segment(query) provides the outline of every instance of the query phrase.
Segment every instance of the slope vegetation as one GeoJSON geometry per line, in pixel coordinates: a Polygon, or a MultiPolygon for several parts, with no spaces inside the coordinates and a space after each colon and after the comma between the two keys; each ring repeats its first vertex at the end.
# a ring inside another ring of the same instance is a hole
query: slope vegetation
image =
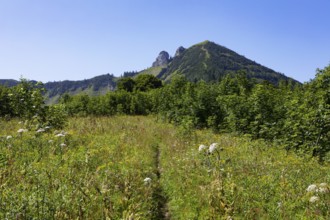
{"type": "Polygon", "coordinates": [[[187,77],[187,79],[193,82],[201,80],[208,82],[213,81],[217,81],[228,74],[234,74],[240,71],[246,72],[248,77],[257,79],[258,80],[266,80],[274,84],[278,84],[282,80],[292,80],[286,76],[246,58],[229,49],[209,41],[205,41],[195,45],[183,51],[179,56],[175,56],[169,64],[166,72],[160,77],[165,80],[168,80],[172,74],[182,74],[187,77]]]}

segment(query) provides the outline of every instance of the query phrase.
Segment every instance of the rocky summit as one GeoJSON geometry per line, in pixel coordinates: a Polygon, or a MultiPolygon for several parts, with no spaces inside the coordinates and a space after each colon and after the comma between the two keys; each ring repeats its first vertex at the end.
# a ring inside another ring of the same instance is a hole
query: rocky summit
{"type": "Polygon", "coordinates": [[[183,54],[183,53],[186,49],[183,47],[181,46],[176,50],[175,55],[175,56],[179,56],[183,54]]]}
{"type": "Polygon", "coordinates": [[[161,51],[156,59],[156,60],[157,61],[153,62],[152,67],[164,66],[168,64],[170,62],[170,58],[168,52],[164,51],[161,51]]]}

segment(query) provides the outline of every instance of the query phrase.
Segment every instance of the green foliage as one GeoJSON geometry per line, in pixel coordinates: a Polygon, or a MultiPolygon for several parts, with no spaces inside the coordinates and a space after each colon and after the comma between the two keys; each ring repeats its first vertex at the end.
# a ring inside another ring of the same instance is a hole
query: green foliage
{"type": "Polygon", "coordinates": [[[62,104],[57,104],[55,105],[49,106],[46,113],[47,117],[46,119],[47,119],[46,123],[50,126],[52,126],[56,128],[62,128],[66,125],[68,116],[66,111],[65,110],[65,106],[62,104]]]}
{"type": "Polygon", "coordinates": [[[117,85],[117,89],[120,90],[124,90],[128,92],[133,92],[134,90],[135,85],[136,83],[133,79],[129,77],[124,77],[126,78],[122,78],[118,80],[117,85]]]}
{"type": "Polygon", "coordinates": [[[17,117],[24,121],[28,129],[29,128],[34,128],[38,129],[47,126],[51,126],[56,128],[60,128],[64,126],[66,119],[66,114],[63,107],[55,106],[50,107],[45,105],[44,100],[43,94],[46,93],[42,83],[37,83],[31,82],[25,79],[21,79],[21,82],[16,86],[10,88],[0,87],[0,116],[13,117],[17,117]]]}
{"type": "Polygon", "coordinates": [[[330,78],[330,65],[323,70],[318,70],[316,78],[306,85],[301,91],[297,91],[292,101],[288,103],[290,106],[288,112],[288,117],[285,122],[285,126],[287,133],[285,136],[286,143],[288,148],[292,148],[299,149],[303,151],[310,152],[315,156],[319,156],[321,160],[330,152],[329,144],[330,130],[330,88],[329,80],[330,78]]]}
{"type": "Polygon", "coordinates": [[[158,88],[162,87],[162,81],[156,77],[150,74],[139,74],[135,79],[135,90],[140,91],[149,91],[149,90],[158,88]]]}
{"type": "Polygon", "coordinates": [[[25,79],[21,79],[21,83],[11,89],[11,93],[9,94],[10,98],[11,107],[14,116],[17,116],[21,118],[26,120],[38,115],[43,116],[44,114],[44,107],[43,109],[44,99],[42,95],[44,89],[42,83],[33,84],[25,79]]]}
{"type": "Polygon", "coordinates": [[[3,116],[7,116],[11,114],[11,110],[9,94],[10,94],[9,89],[9,88],[2,86],[0,86],[0,115],[3,116]]]}
{"type": "Polygon", "coordinates": [[[60,103],[64,105],[67,112],[70,116],[86,116],[90,115],[101,116],[109,116],[118,114],[137,115],[143,115],[147,114],[151,112],[153,107],[151,102],[150,94],[148,93],[136,91],[137,92],[128,92],[124,90],[118,90],[114,92],[110,92],[103,96],[91,97],[86,94],[82,94],[74,96],[67,96],[61,99],[60,103]]]}
{"type": "Polygon", "coordinates": [[[281,81],[278,86],[265,82],[261,83],[249,78],[247,73],[242,71],[223,77],[219,83],[207,83],[203,81],[192,83],[185,76],[178,74],[172,77],[171,82],[162,87],[155,90],[151,89],[161,85],[160,81],[155,81],[155,77],[151,75],[138,75],[136,79],[126,79],[131,82],[135,82],[135,89],[119,89],[104,96],[93,97],[83,94],[72,97],[66,97],[62,99],[69,114],[81,116],[92,115],[105,115],[126,114],[133,115],[158,114],[160,118],[179,126],[188,131],[192,128],[211,128],[217,132],[234,132],[240,134],[247,134],[256,139],[264,139],[268,141],[274,141],[285,145],[288,150],[292,149],[298,152],[302,152],[317,156],[322,160],[329,160],[329,136],[329,66],[323,70],[319,70],[316,78],[309,83],[301,85],[286,81],[281,81]]]}

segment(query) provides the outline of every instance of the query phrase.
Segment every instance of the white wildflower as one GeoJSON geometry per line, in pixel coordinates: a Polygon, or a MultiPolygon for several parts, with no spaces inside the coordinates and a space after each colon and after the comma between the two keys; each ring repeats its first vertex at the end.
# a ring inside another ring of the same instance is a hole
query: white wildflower
{"type": "Polygon", "coordinates": [[[318,192],[323,193],[328,193],[329,192],[329,188],[325,187],[320,187],[318,190],[318,192]]]}
{"type": "Polygon", "coordinates": [[[323,193],[328,193],[330,188],[328,187],[327,183],[322,183],[318,185],[320,186],[319,187],[318,192],[323,193]]]}
{"type": "Polygon", "coordinates": [[[60,133],[56,135],[54,136],[56,137],[65,137],[65,135],[61,133],[60,133]]]}
{"type": "Polygon", "coordinates": [[[41,128],[36,131],[38,133],[45,132],[45,129],[41,128]]]}
{"type": "Polygon", "coordinates": [[[151,178],[148,177],[144,179],[144,183],[146,184],[150,184],[151,182],[151,178]]]}
{"type": "Polygon", "coordinates": [[[64,143],[60,144],[61,147],[65,147],[68,146],[64,143]]]}
{"type": "Polygon", "coordinates": [[[8,140],[12,138],[13,137],[10,135],[5,138],[8,140]]]}
{"type": "Polygon", "coordinates": [[[52,128],[49,126],[47,126],[43,129],[47,129],[45,130],[52,128]]]}
{"type": "Polygon", "coordinates": [[[21,129],[23,128],[20,129],[16,132],[21,133],[28,131],[26,130],[28,129],[21,129]]]}
{"type": "Polygon", "coordinates": [[[314,203],[318,201],[319,201],[319,197],[317,196],[312,196],[309,200],[309,202],[314,203]]]}
{"type": "Polygon", "coordinates": [[[207,150],[207,146],[206,146],[202,144],[203,145],[200,145],[198,149],[199,151],[200,152],[205,150],[206,148],[207,150]]]}
{"type": "Polygon", "coordinates": [[[48,143],[53,143],[53,140],[49,140],[48,143]]]}
{"type": "Polygon", "coordinates": [[[308,186],[306,190],[308,192],[313,192],[317,191],[317,185],[316,184],[312,184],[308,186]]]}
{"type": "Polygon", "coordinates": [[[212,143],[209,148],[209,152],[212,153],[217,149],[218,143],[212,143]]]}

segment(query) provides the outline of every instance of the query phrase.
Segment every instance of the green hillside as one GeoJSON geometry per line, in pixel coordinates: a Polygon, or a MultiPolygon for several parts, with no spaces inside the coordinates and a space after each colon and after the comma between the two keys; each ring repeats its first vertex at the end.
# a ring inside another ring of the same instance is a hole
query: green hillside
{"type": "MultiPolygon", "coordinates": [[[[62,95],[66,93],[70,95],[74,95],[82,93],[92,96],[103,95],[109,91],[113,91],[116,87],[116,81],[119,79],[111,74],[106,74],[98,76],[89,79],[82,80],[76,81],[68,81],[70,80],[52,82],[48,82],[44,84],[44,88],[46,89],[46,93],[44,95],[46,99],[46,104],[52,104],[57,103],[59,99],[62,95]]],[[[12,87],[18,85],[20,81],[12,80],[0,80],[0,84],[8,87],[12,87]]],[[[38,82],[36,81],[29,81],[35,84],[38,82]]]]}
{"type": "Polygon", "coordinates": [[[257,79],[258,80],[266,80],[277,85],[280,80],[292,80],[284,75],[274,71],[242,56],[231,50],[209,41],[204,41],[204,42],[194,45],[182,52],[181,56],[175,56],[169,64],[165,73],[160,76],[163,80],[168,80],[172,74],[179,73],[185,76],[190,81],[195,82],[201,80],[208,82],[213,81],[217,81],[228,74],[234,74],[240,71],[246,72],[248,77],[257,79]]]}

